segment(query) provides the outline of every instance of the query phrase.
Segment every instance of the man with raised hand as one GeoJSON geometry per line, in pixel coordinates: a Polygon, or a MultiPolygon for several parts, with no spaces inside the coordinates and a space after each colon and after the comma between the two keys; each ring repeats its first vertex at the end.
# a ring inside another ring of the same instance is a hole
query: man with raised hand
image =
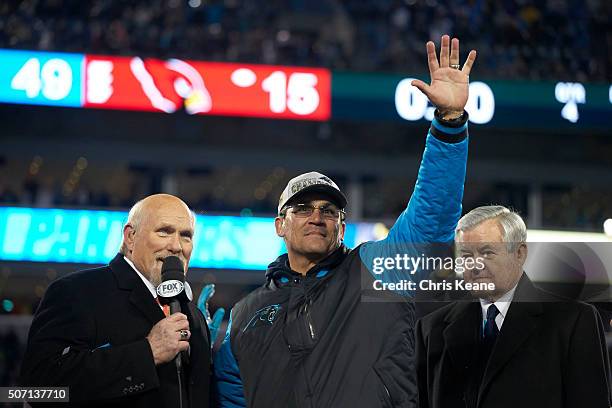
{"type": "MultiPolygon", "coordinates": [[[[392,302],[361,302],[363,270],[371,270],[373,258],[384,256],[391,257],[400,249],[409,251],[411,243],[451,243],[455,226],[460,215],[467,156],[467,114],[464,110],[468,97],[468,77],[477,53],[472,50],[462,68],[459,59],[459,40],[442,36],[439,61],[432,41],[426,44],[431,84],[416,80],[412,83],[426,94],[437,110],[428,135],[417,182],[407,208],[400,216],[385,240],[366,243],[352,250],[344,246],[346,196],[331,179],[318,172],[306,173],[291,179],[280,197],[275,226],[277,235],[284,240],[288,251],[271,264],[266,273],[266,283],[236,304],[231,313],[229,326],[223,343],[215,358],[215,386],[219,407],[285,408],[290,407],[336,408],[371,407],[416,407],[417,390],[414,354],[414,304],[399,296],[392,302]]],[[[374,278],[367,272],[366,277],[371,283],[374,278]]]]}

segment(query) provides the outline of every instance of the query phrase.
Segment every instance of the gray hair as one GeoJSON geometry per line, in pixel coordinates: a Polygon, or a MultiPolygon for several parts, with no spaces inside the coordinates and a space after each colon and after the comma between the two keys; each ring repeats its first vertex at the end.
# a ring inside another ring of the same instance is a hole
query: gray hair
{"type": "MultiPolygon", "coordinates": [[[[135,230],[139,226],[142,220],[142,211],[143,203],[144,199],[141,199],[133,205],[129,211],[127,220],[125,225],[131,225],[135,230]]],[[[124,238],[122,242],[119,252],[124,255],[128,255],[128,250],[127,245],[124,238]]]]}
{"type": "Polygon", "coordinates": [[[493,219],[497,220],[503,231],[502,237],[503,242],[507,243],[508,251],[512,252],[516,251],[520,244],[525,243],[527,239],[527,229],[525,223],[519,214],[501,205],[493,205],[489,206],[483,206],[475,208],[463,216],[459,221],[455,233],[455,237],[461,231],[470,230],[485,221],[493,219]]]}

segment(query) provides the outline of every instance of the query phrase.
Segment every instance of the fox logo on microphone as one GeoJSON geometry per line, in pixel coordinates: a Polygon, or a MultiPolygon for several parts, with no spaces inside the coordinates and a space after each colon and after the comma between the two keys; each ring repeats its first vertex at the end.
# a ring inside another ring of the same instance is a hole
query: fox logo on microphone
{"type": "Polygon", "coordinates": [[[184,289],[184,283],[178,280],[168,280],[163,282],[158,286],[156,290],[158,295],[165,298],[172,297],[179,295],[184,289]]]}

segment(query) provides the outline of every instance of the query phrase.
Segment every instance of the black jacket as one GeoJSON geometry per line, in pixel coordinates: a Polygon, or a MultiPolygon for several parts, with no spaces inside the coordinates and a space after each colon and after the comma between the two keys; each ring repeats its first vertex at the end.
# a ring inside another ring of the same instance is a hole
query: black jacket
{"type": "Polygon", "coordinates": [[[454,302],[419,320],[416,337],[417,347],[419,402],[419,408],[516,408],[574,408],[579,407],[610,408],[610,367],[601,323],[593,306],[574,301],[567,301],[537,289],[524,274],[519,283],[481,380],[482,373],[477,366],[482,332],[482,313],[479,301],[454,302]],[[469,389],[476,390],[469,396],[469,389]]]}
{"type": "Polygon", "coordinates": [[[254,407],[389,407],[393,406],[412,407],[417,402],[414,372],[414,305],[399,296],[391,302],[370,303],[361,301],[362,282],[354,273],[363,269],[357,250],[349,251],[343,246],[304,277],[291,271],[287,264],[287,255],[282,256],[268,268],[269,285],[256,291],[235,306],[232,312],[232,347],[239,362],[246,396],[254,407]],[[269,356],[262,365],[261,355],[269,356]]]}
{"type": "MultiPolygon", "coordinates": [[[[70,274],[53,282],[49,287],[35,315],[30,329],[27,348],[21,370],[21,384],[32,386],[68,386],[71,406],[134,407],[178,407],[178,380],[174,362],[155,366],[151,349],[146,337],[155,323],[164,318],[164,314],[139,276],[119,254],[105,267],[70,274]]],[[[182,310],[188,317],[191,331],[189,364],[186,368],[192,407],[205,408],[209,406],[210,390],[210,346],[207,326],[201,313],[193,304],[182,310]]]]}

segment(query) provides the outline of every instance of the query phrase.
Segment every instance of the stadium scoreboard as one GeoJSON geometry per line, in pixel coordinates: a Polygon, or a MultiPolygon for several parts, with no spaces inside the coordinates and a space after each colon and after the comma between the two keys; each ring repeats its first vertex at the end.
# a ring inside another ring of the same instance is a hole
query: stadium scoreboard
{"type": "MultiPolygon", "coordinates": [[[[323,68],[194,61],[186,60],[94,55],[15,50],[0,50],[0,103],[5,103],[172,113],[179,111],[193,114],[321,121],[335,120],[362,121],[367,120],[416,122],[432,120],[434,108],[423,94],[409,83],[415,78],[428,80],[424,77],[384,74],[333,72],[323,68]]],[[[612,124],[612,84],[586,84],[575,82],[471,81],[470,96],[466,108],[473,123],[507,128],[526,129],[596,129],[609,130],[612,124]]]]}
{"type": "Polygon", "coordinates": [[[155,111],[171,113],[184,109],[188,114],[198,114],[314,120],[328,120],[330,116],[330,72],[324,69],[283,67],[275,66],[186,61],[175,59],[166,60],[108,56],[4,50],[0,52],[3,67],[0,73],[0,101],[9,103],[126,110],[155,111]]]}

